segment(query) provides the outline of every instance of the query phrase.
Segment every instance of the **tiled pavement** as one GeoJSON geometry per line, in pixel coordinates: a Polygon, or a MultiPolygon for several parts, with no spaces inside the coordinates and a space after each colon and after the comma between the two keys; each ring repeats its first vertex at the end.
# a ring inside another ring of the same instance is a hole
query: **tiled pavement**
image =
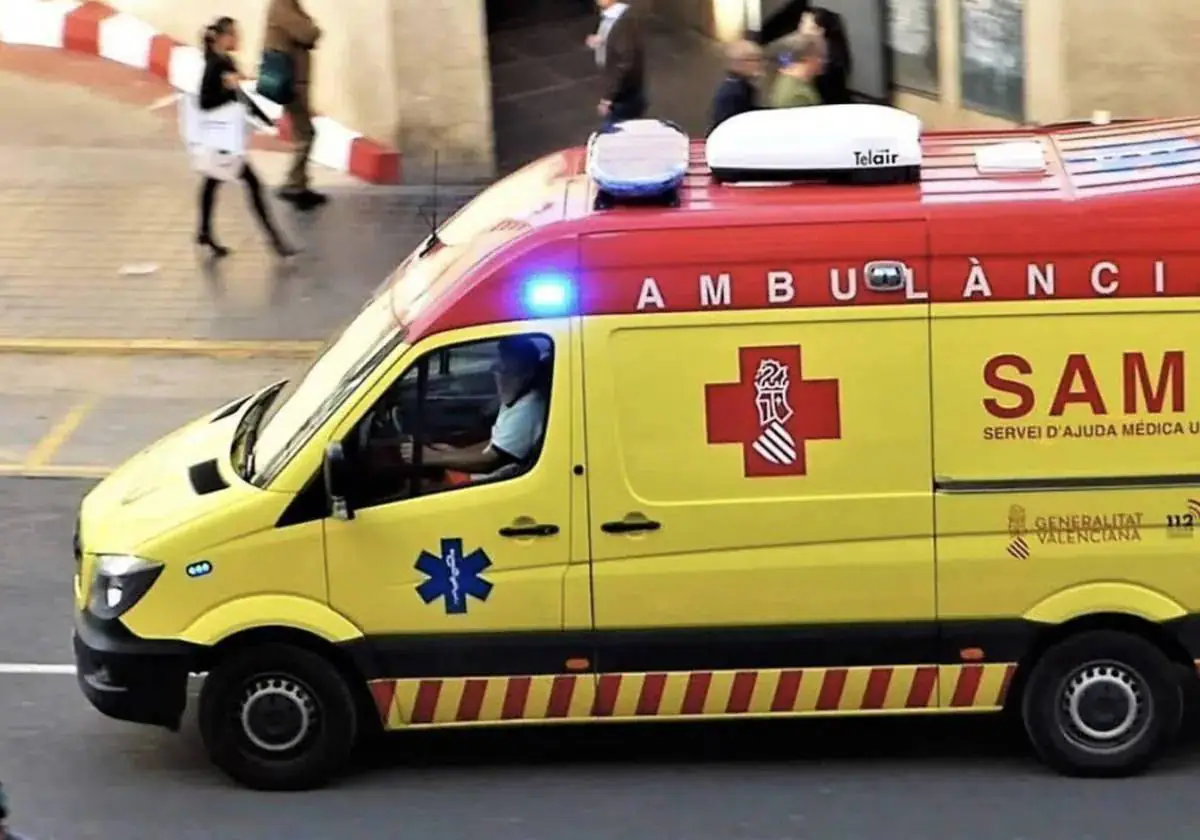
{"type": "MultiPolygon", "coordinates": [[[[317,173],[317,180],[333,196],[329,206],[307,216],[274,201],[277,219],[306,250],[289,264],[277,265],[259,235],[237,183],[222,189],[216,225],[218,235],[236,253],[215,265],[198,258],[192,243],[196,222],[197,181],[189,169],[172,122],[173,106],[153,114],[146,106],[170,91],[149,86],[117,96],[80,87],[76,78],[58,79],[43,67],[31,74],[8,47],[0,49],[0,113],[15,115],[0,133],[0,338],[156,338],[234,340],[321,339],[360,307],[362,300],[427,232],[416,211],[427,199],[404,188],[362,187],[334,173],[317,173]]],[[[264,180],[277,182],[286,155],[265,148],[254,155],[264,180]]],[[[102,60],[74,58],[69,61],[103,65],[102,60]]]]}
{"type": "Polygon", "coordinates": [[[277,219],[306,252],[286,263],[278,263],[269,253],[250,217],[238,183],[223,187],[216,225],[217,236],[236,253],[216,263],[199,258],[194,247],[196,184],[176,151],[79,148],[65,150],[0,146],[0,337],[242,339],[321,339],[359,308],[365,298],[428,231],[416,214],[420,200],[383,189],[329,188],[331,204],[311,216],[294,213],[275,203],[277,219]]]}
{"type": "MultiPolygon", "coordinates": [[[[152,112],[150,106],[172,93],[166,84],[100,59],[37,48],[0,46],[0,113],[21,116],[0,131],[0,347],[6,339],[170,339],[287,341],[320,339],[357,310],[362,300],[428,231],[417,210],[429,200],[417,190],[360,186],[335,173],[315,171],[318,182],[334,200],[315,214],[299,214],[277,201],[273,206],[280,223],[306,251],[282,266],[271,256],[253,222],[238,183],[223,186],[216,222],[218,236],[236,253],[215,265],[199,258],[193,245],[198,184],[180,147],[171,104],[152,112]]],[[[549,16],[534,9],[511,17],[491,37],[498,147],[505,170],[560,146],[583,142],[594,123],[595,67],[581,40],[596,19],[588,1],[549,16]]],[[[702,132],[709,98],[722,69],[711,44],[697,35],[656,30],[651,34],[649,77],[653,112],[702,132]]],[[[274,140],[261,140],[253,158],[266,182],[278,182],[286,157],[274,140]]],[[[467,196],[442,191],[442,218],[467,196]]]]}
{"type": "MultiPolygon", "coordinates": [[[[279,220],[307,250],[289,265],[276,265],[257,233],[238,183],[223,188],[216,232],[236,253],[215,265],[193,253],[197,184],[180,146],[170,103],[156,110],[171,90],[100,60],[26,48],[0,47],[0,111],[9,117],[0,136],[0,474],[99,475],[174,427],[285,374],[304,361],[256,358],[228,361],[184,357],[4,355],[4,346],[53,339],[185,342],[323,340],[343,322],[427,231],[416,210],[428,200],[410,189],[361,187],[336,173],[314,170],[315,182],[333,196],[329,206],[306,217],[274,202],[279,220]]],[[[269,140],[256,144],[255,163],[265,181],[277,184],[287,157],[269,140]]],[[[441,202],[443,216],[464,199],[461,194],[441,202]]]]}
{"type": "MultiPolygon", "coordinates": [[[[338,174],[314,169],[315,180],[334,200],[310,216],[273,203],[281,224],[306,250],[298,259],[279,266],[261,241],[237,183],[223,187],[216,232],[236,252],[226,260],[208,264],[194,252],[197,182],[180,147],[167,85],[99,59],[25,47],[0,47],[0,112],[10,116],[0,134],[0,474],[99,475],[159,436],[224,402],[289,373],[299,362],[252,358],[234,362],[195,358],[4,355],[4,345],[56,340],[201,342],[322,340],[357,310],[366,296],[428,231],[417,210],[430,202],[420,189],[361,187],[338,174]]],[[[595,20],[587,3],[588,12],[557,20],[520,19],[491,39],[499,151],[505,171],[557,147],[583,142],[594,123],[594,66],[580,42],[595,20]]],[[[703,39],[657,32],[652,36],[650,76],[653,112],[701,131],[708,99],[722,69],[703,39]]],[[[277,183],[287,159],[276,140],[258,137],[253,161],[267,183],[277,183]]],[[[469,196],[445,189],[437,212],[444,218],[469,196]]]]}

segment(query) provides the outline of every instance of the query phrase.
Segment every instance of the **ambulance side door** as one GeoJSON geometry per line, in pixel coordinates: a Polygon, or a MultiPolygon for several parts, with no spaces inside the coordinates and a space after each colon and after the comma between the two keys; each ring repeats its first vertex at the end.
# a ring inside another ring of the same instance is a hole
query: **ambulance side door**
{"type": "MultiPolygon", "coordinates": [[[[355,469],[353,519],[326,518],[325,532],[330,605],[364,631],[381,676],[394,681],[400,719],[414,723],[448,723],[543,715],[553,683],[572,656],[586,661],[591,649],[585,637],[568,629],[586,630],[586,620],[568,608],[564,593],[571,562],[572,479],[573,337],[569,319],[550,319],[528,324],[513,323],[465,329],[428,337],[362,400],[333,434],[355,469]],[[491,481],[447,482],[433,474],[418,484],[396,458],[403,434],[429,445],[466,446],[489,439],[498,403],[494,373],[501,339],[518,335],[533,342],[544,354],[536,387],[543,395],[545,414],[523,465],[500,470],[491,481]],[[521,677],[521,712],[511,710],[504,694],[508,676],[521,677]],[[439,681],[439,690],[422,702],[417,695],[427,680],[439,681]]],[[[589,707],[590,679],[572,679],[564,708],[574,715],[589,707]]],[[[580,601],[578,583],[574,583],[572,605],[580,601]]]]}
{"type": "MultiPolygon", "coordinates": [[[[652,277],[666,305],[637,314],[588,317],[582,326],[593,588],[601,713],[617,716],[772,711],[788,713],[936,705],[936,643],[927,303],[909,290],[883,297],[851,288],[851,273],[862,284],[864,240],[878,243],[880,255],[907,262],[919,287],[924,265],[924,225],[918,221],[874,225],[798,225],[762,247],[794,247],[793,257],[774,264],[720,262],[721,235],[686,245],[707,266],[731,265],[732,306],[700,308],[700,267],[655,265],[650,251],[635,271],[614,267],[606,273],[611,287],[628,288],[652,277]],[[795,286],[791,305],[770,306],[766,285],[770,271],[788,264],[795,286]],[[641,681],[641,693],[624,686],[641,681]]],[[[669,254],[672,236],[659,232],[653,247],[669,254]]]]}

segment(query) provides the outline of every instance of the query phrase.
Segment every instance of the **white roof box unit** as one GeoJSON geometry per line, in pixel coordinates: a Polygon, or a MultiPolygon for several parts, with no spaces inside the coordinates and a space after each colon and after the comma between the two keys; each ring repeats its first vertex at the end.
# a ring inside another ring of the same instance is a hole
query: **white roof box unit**
{"type": "Polygon", "coordinates": [[[870,104],[846,104],[758,110],[739,114],[718,125],[707,138],[706,160],[716,182],[771,182],[820,180],[844,183],[919,183],[922,157],[920,142],[921,122],[917,116],[893,107],[870,104]]]}

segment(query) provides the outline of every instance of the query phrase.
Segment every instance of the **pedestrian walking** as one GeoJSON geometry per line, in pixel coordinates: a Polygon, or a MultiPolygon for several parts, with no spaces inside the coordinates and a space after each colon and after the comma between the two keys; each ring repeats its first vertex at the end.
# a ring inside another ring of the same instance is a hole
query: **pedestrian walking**
{"type": "Polygon", "coordinates": [[[297,0],[270,0],[267,11],[264,41],[264,64],[268,53],[284,57],[288,65],[289,82],[287,100],[280,103],[290,120],[294,147],[292,165],[285,182],[278,192],[279,197],[290,202],[302,210],[310,210],[325,203],[328,197],[311,189],[308,164],[315,137],[311,106],[312,53],[322,35],[322,31],[297,0]]]}
{"type": "MultiPolygon", "coordinates": [[[[269,125],[272,121],[241,91],[241,82],[245,80],[231,55],[238,49],[240,35],[237,23],[232,17],[220,17],[205,30],[203,37],[204,69],[199,92],[198,103],[201,111],[210,111],[233,102],[240,102],[260,120],[269,125]]],[[[283,258],[296,254],[296,249],[285,242],[271,218],[263,194],[261,182],[248,159],[243,162],[240,175],[258,220],[277,254],[283,258]]],[[[198,245],[208,248],[215,257],[223,257],[231,253],[229,249],[218,243],[212,232],[212,217],[221,181],[211,176],[204,179],[200,193],[200,225],[196,240],[198,245]]]]}
{"type": "Polygon", "coordinates": [[[824,41],[817,34],[801,34],[792,38],[780,58],[782,64],[771,87],[769,104],[773,108],[788,108],[823,104],[815,85],[815,79],[819,76],[823,63],[824,41]]]}
{"type": "Polygon", "coordinates": [[[823,104],[845,104],[853,102],[849,88],[849,79],[853,69],[851,49],[842,18],[838,13],[825,8],[818,7],[804,12],[799,29],[802,35],[816,35],[824,41],[825,52],[821,70],[813,83],[823,104]]]}
{"type": "Polygon", "coordinates": [[[712,107],[710,132],[732,116],[759,108],[757,81],[763,74],[763,50],[758,44],[745,40],[739,40],[725,48],[728,68],[726,77],[716,91],[712,107]]]}
{"type": "Polygon", "coordinates": [[[586,38],[587,46],[594,51],[597,65],[602,70],[603,94],[597,108],[605,129],[620,121],[641,118],[646,114],[648,103],[645,87],[645,56],[644,35],[639,15],[631,9],[628,3],[617,0],[595,0],[602,14],[597,32],[586,38]]]}

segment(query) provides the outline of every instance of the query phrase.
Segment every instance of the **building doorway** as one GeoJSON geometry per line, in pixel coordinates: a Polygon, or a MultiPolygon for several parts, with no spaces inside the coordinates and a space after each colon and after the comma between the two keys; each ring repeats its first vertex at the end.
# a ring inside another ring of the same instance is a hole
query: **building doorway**
{"type": "MultiPolygon", "coordinates": [[[[540,156],[567,147],[583,145],[598,123],[595,107],[602,93],[594,56],[584,45],[585,37],[597,29],[598,15],[594,0],[486,0],[495,146],[498,174],[505,174],[540,156]]],[[[647,18],[647,63],[650,115],[672,120],[696,137],[704,136],[710,99],[724,72],[718,44],[698,31],[670,19],[647,18]]]]}

